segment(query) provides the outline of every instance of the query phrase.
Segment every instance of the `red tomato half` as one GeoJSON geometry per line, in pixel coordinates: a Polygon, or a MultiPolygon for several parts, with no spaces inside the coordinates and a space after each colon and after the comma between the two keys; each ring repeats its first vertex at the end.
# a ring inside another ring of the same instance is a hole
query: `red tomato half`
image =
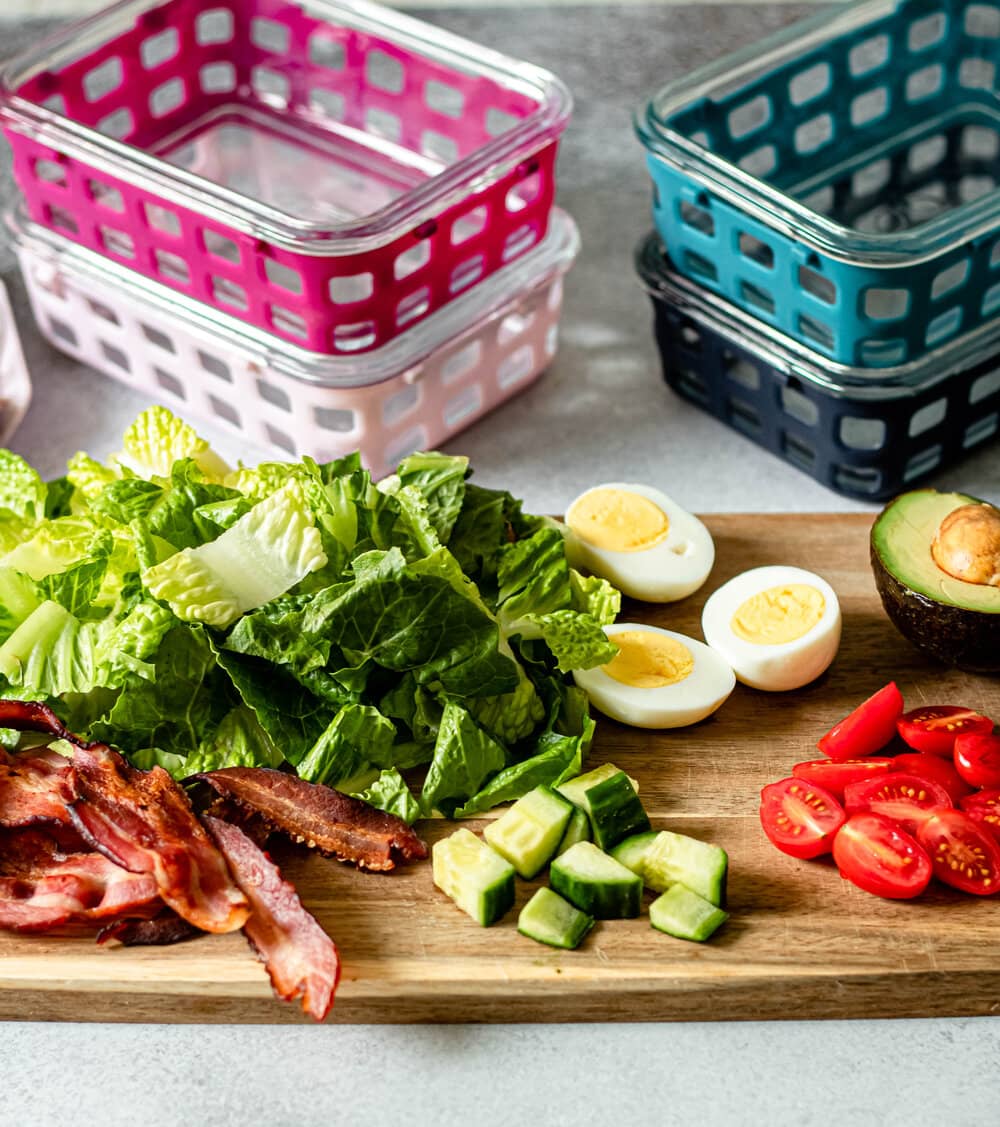
{"type": "Polygon", "coordinates": [[[899,734],[906,743],[917,751],[947,757],[951,756],[957,736],[966,733],[989,733],[994,729],[992,720],[976,712],[959,706],[933,705],[919,708],[906,713],[899,718],[897,725],[899,734]]]}
{"type": "Polygon", "coordinates": [[[958,810],[945,810],[931,817],[919,829],[918,840],[930,857],[935,876],[942,881],[959,889],[977,895],[990,895],[1000,892],[1000,846],[989,832],[966,814],[958,810]]]}
{"type": "Polygon", "coordinates": [[[903,710],[903,698],[895,682],[890,682],[836,725],[817,742],[820,750],[831,759],[840,760],[862,758],[870,755],[886,746],[896,733],[896,723],[903,710]]]}
{"type": "Polygon", "coordinates": [[[963,734],[956,739],[954,750],[954,761],[956,769],[963,779],[973,786],[983,788],[1000,788],[1000,735],[984,734],[963,734]]]}
{"type": "Polygon", "coordinates": [[[854,814],[839,831],[833,845],[833,856],[841,875],[865,891],[884,898],[906,899],[921,895],[932,877],[932,865],[927,853],[913,838],[887,818],[871,812],[854,814]]]}
{"type": "Polygon", "coordinates": [[[896,774],[849,785],[845,791],[845,805],[848,816],[865,811],[871,811],[892,820],[909,833],[916,833],[918,827],[934,813],[951,808],[953,804],[946,790],[935,782],[914,775],[896,774]]]}
{"type": "Polygon", "coordinates": [[[968,816],[991,832],[994,837],[1000,838],[1000,789],[978,791],[961,799],[961,808],[968,816]]]}
{"type": "Polygon", "coordinates": [[[889,758],[870,757],[865,759],[836,761],[825,759],[802,762],[793,766],[792,774],[796,777],[821,786],[837,797],[842,799],[847,785],[853,783],[887,775],[893,768],[895,761],[889,758]]]}
{"type": "Polygon", "coordinates": [[[944,788],[948,793],[954,806],[973,789],[962,779],[952,762],[937,755],[916,752],[902,754],[895,757],[889,770],[890,775],[898,772],[917,776],[935,783],[944,788]]]}
{"type": "Polygon", "coordinates": [[[822,787],[792,776],[765,786],[761,793],[760,819],[766,836],[780,850],[794,857],[808,859],[830,852],[835,835],[845,820],[844,810],[836,798],[822,787]]]}

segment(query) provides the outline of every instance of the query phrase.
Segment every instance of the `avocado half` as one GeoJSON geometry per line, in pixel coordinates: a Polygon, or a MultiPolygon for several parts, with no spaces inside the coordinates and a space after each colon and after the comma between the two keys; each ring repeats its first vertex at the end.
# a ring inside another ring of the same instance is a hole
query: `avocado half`
{"type": "Polygon", "coordinates": [[[952,577],[938,567],[931,554],[931,544],[942,519],[962,505],[982,502],[968,495],[925,489],[904,493],[890,502],[877,518],[871,532],[870,553],[875,582],[886,613],[898,630],[922,651],[944,663],[974,672],[1000,672],[1000,588],[970,583],[952,577]]]}

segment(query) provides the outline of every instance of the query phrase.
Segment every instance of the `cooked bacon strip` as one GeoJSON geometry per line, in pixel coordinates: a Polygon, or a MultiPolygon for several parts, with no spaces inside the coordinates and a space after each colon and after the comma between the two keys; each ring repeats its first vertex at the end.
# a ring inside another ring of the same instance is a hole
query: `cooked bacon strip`
{"type": "Polygon", "coordinates": [[[38,830],[4,831],[0,837],[0,928],[26,932],[74,932],[98,926],[100,921],[125,915],[149,915],[161,909],[155,881],[148,874],[132,874],[97,853],[65,853],[55,839],[38,830]]]}
{"type": "Polygon", "coordinates": [[[27,826],[40,823],[68,823],[69,817],[66,806],[76,799],[74,771],[69,760],[42,747],[28,752],[10,755],[0,749],[0,827],[27,826]]]}
{"type": "Polygon", "coordinates": [[[83,742],[77,737],[67,730],[51,708],[38,702],[10,700],[0,700],[0,727],[14,729],[20,731],[36,731],[50,734],[54,738],[64,739],[73,744],[83,747],[83,742]]]}
{"type": "Polygon", "coordinates": [[[301,996],[303,1011],[320,1022],[329,1014],[340,975],[340,963],[335,945],[311,914],[305,910],[293,886],[282,878],[276,866],[237,826],[206,815],[204,821],[226,859],[236,880],[249,899],[252,911],[242,930],[264,963],[275,991],[282,1000],[292,1001],[301,996]]]}
{"type": "Polygon", "coordinates": [[[73,757],[80,799],[69,808],[72,821],[89,845],[131,872],[153,874],[162,899],[186,920],[201,930],[217,933],[233,931],[244,925],[248,912],[247,900],[231,879],[224,860],[193,813],[186,794],[161,767],[146,772],[133,768],[116,752],[100,743],[78,748],[73,757]]]}
{"type": "Polygon", "coordinates": [[[150,920],[123,919],[102,928],[97,937],[97,943],[103,944],[113,939],[125,946],[155,946],[168,945],[187,940],[203,933],[178,915],[172,910],[166,907],[150,920]]]}
{"type": "Polygon", "coordinates": [[[233,767],[198,774],[194,777],[205,781],[224,798],[233,800],[242,808],[258,814],[271,826],[324,853],[374,871],[391,871],[399,861],[427,858],[427,846],[402,819],[373,807],[367,803],[326,786],[313,784],[286,773],[266,768],[233,767]]]}

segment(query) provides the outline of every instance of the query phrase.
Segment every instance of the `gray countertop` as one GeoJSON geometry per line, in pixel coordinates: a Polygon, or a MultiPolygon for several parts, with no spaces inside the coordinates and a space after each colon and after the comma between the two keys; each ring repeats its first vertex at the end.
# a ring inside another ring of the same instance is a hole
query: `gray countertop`
{"type": "MultiPolygon", "coordinates": [[[[345,1122],[513,1123],[536,1117],[553,1124],[603,1121],[741,1124],[989,1123],[996,1120],[1000,1021],[989,1019],[935,1021],[499,1027],[172,1027],[9,1024],[2,1030],[4,1075],[0,1125],[75,1123],[241,1125],[249,1118],[276,1127],[345,1122]]],[[[660,380],[648,304],[633,276],[631,251],[649,224],[647,175],[629,124],[631,108],[659,83],[794,18],[801,8],[740,6],[539,8],[423,12],[426,19],[557,71],[574,91],[577,108],[560,157],[559,202],[577,218],[584,251],[567,284],[561,352],[541,382],[452,442],[451,449],[468,454],[482,484],[505,486],[538,511],[560,511],[580,489],[602,480],[629,478],[658,485],[694,511],[843,510],[865,507],[846,501],[674,397],[660,380]]],[[[11,446],[52,475],[78,447],[103,455],[115,448],[125,425],[147,402],[134,392],[91,374],[48,348],[33,329],[9,249],[0,242],[0,269],[13,295],[34,380],[35,400],[11,446]]],[[[989,497],[1000,497],[1000,450],[993,444],[941,475],[933,483],[989,497]]],[[[36,36],[40,24],[0,24],[0,54],[36,36]]],[[[230,458],[255,455],[202,428],[230,458]]],[[[10,179],[1,179],[0,199],[12,200],[10,179]]]]}

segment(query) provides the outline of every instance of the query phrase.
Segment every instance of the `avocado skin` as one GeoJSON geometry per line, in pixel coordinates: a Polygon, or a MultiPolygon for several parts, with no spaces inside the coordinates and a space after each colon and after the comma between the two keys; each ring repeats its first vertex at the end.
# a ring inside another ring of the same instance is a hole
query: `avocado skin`
{"type": "Polygon", "coordinates": [[[919,649],[945,664],[978,673],[1000,673],[1000,614],[990,614],[937,602],[906,587],[887,569],[872,540],[870,546],[871,564],[877,589],[888,617],[903,636],[919,649]]]}

